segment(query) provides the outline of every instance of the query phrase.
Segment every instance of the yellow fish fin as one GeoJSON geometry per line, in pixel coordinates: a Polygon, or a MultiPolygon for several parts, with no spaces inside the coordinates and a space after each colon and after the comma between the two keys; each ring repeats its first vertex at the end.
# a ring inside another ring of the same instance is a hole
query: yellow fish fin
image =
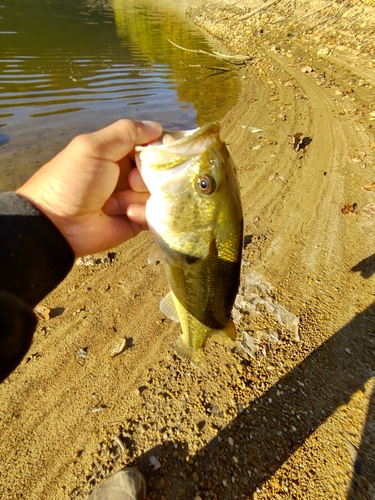
{"type": "Polygon", "coordinates": [[[195,350],[191,348],[185,343],[183,339],[183,334],[177,338],[174,344],[174,353],[181,359],[190,361],[193,366],[205,372],[207,368],[206,362],[204,354],[203,349],[195,350]]]}
{"type": "Polygon", "coordinates": [[[159,306],[161,311],[167,317],[178,324],[180,321],[178,314],[173,297],[173,294],[171,290],[161,301],[159,306]]]}
{"type": "Polygon", "coordinates": [[[164,257],[164,255],[162,251],[156,243],[153,243],[152,247],[150,249],[148,256],[148,264],[153,264],[153,263],[161,261],[164,257]]]}
{"type": "Polygon", "coordinates": [[[233,345],[233,344],[236,339],[236,328],[231,318],[227,325],[223,329],[212,332],[212,335],[213,339],[223,344],[229,345],[233,345]]]}

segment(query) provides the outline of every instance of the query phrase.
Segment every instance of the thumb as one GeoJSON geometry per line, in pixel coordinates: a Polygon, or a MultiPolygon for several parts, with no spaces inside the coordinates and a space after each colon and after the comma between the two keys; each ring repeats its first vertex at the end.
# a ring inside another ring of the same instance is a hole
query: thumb
{"type": "Polygon", "coordinates": [[[91,146],[91,156],[97,156],[116,162],[125,156],[137,145],[146,144],[155,140],[162,134],[162,127],[159,123],[151,121],[137,121],[122,119],[96,132],[85,134],[91,146]]]}

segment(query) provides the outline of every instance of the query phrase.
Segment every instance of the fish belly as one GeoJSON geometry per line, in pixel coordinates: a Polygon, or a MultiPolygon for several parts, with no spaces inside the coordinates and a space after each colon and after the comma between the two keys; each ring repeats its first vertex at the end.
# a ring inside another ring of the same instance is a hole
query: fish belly
{"type": "Polygon", "coordinates": [[[206,367],[205,358],[203,349],[209,336],[214,334],[216,339],[223,341],[234,342],[236,334],[235,328],[231,318],[231,312],[238,287],[239,273],[239,264],[222,261],[215,256],[205,259],[185,268],[165,266],[168,280],[172,293],[175,306],[182,327],[182,335],[175,341],[174,352],[178,357],[189,360],[195,366],[202,369],[206,367]]]}

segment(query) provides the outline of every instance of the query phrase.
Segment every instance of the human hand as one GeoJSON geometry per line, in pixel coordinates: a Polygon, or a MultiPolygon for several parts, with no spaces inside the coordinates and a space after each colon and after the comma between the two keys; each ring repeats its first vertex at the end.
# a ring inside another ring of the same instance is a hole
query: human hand
{"type": "Polygon", "coordinates": [[[107,250],[133,237],[147,227],[145,216],[145,203],[150,195],[134,163],[134,146],[148,143],[157,139],[162,131],[161,125],[155,122],[140,122],[129,120],[120,120],[96,132],[78,136],[71,141],[68,146],[42,167],[22,186],[16,192],[28,200],[48,217],[61,232],[71,247],[76,257],[107,250]]]}

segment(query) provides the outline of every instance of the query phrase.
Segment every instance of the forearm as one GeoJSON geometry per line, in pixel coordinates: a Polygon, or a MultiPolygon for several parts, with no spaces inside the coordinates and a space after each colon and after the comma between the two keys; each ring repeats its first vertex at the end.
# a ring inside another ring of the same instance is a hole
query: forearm
{"type": "Polygon", "coordinates": [[[28,304],[33,307],[54,288],[67,274],[71,268],[74,261],[74,256],[70,247],[64,238],[52,222],[30,203],[15,193],[2,193],[0,197],[0,289],[13,294],[28,304]]]}
{"type": "Polygon", "coordinates": [[[18,364],[30,346],[37,321],[32,311],[34,306],[63,280],[73,265],[74,259],[74,254],[67,242],[50,220],[26,200],[14,193],[2,193],[0,197],[0,380],[4,379],[18,364]]]}

